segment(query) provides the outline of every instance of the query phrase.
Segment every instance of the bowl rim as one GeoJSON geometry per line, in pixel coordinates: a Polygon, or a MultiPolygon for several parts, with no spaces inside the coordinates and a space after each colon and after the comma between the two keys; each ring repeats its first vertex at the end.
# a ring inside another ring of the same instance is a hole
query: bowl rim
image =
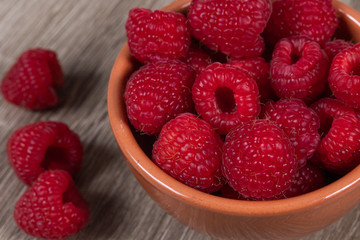
{"type": "MultiPolygon", "coordinates": [[[[127,163],[131,170],[137,172],[148,182],[166,195],[190,205],[206,210],[229,215],[244,216],[273,216],[278,215],[293,214],[300,211],[310,211],[312,208],[338,200],[351,193],[353,189],[360,186],[360,166],[358,166],[346,175],[320,189],[299,196],[286,199],[265,201],[250,201],[229,199],[216,196],[205,193],[187,186],[168,175],[153,163],[144,153],[136,141],[130,129],[122,96],[125,86],[126,80],[133,69],[132,60],[127,42],[125,43],[118,55],[112,69],[108,85],[107,101],[109,120],[113,133],[127,163]]],[[[360,13],[344,3],[334,0],[333,3],[338,12],[341,17],[346,17],[360,28],[360,13]]],[[[190,4],[191,0],[177,0],[161,9],[165,11],[185,11],[190,4]]],[[[360,39],[355,39],[357,43],[360,39]]]]}

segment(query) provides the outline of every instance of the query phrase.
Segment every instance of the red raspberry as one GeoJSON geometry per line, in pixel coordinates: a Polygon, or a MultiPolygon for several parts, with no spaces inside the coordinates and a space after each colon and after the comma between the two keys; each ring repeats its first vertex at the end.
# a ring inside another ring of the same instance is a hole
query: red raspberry
{"type": "Polygon", "coordinates": [[[179,181],[189,186],[204,192],[214,192],[219,190],[224,185],[225,180],[222,175],[220,165],[221,165],[222,147],[223,143],[219,135],[212,129],[208,123],[194,115],[189,113],[184,113],[165,124],[161,131],[158,140],[154,143],[152,159],[165,172],[179,181]]]}
{"type": "MultiPolygon", "coordinates": [[[[343,175],[355,167],[360,162],[360,121],[356,114],[348,106],[341,107],[341,103],[337,100],[326,98],[328,99],[323,99],[317,102],[312,105],[313,109],[317,112],[323,124],[324,119],[330,119],[331,127],[319,144],[317,152],[318,156],[317,157],[327,170],[343,175]]],[[[326,127],[322,126],[322,130],[326,127]]]]}
{"type": "Polygon", "coordinates": [[[262,33],[271,14],[271,2],[268,0],[254,0],[250,1],[244,0],[193,0],[189,10],[188,18],[191,26],[193,36],[198,39],[208,47],[213,50],[220,51],[228,55],[235,57],[251,57],[260,56],[264,49],[264,42],[262,38],[259,34],[262,33]]]}
{"type": "Polygon", "coordinates": [[[255,81],[243,70],[237,67],[226,64],[214,63],[207,68],[196,78],[192,91],[193,99],[197,113],[221,134],[225,134],[242,122],[250,121],[256,118],[260,111],[260,106],[258,88],[255,81]]]}
{"type": "Polygon", "coordinates": [[[80,168],[83,155],[83,149],[79,137],[67,127],[64,123],[47,121],[48,122],[39,122],[27,125],[17,130],[12,134],[7,143],[7,151],[8,159],[16,174],[25,184],[30,185],[43,171],[50,169],[60,169],[65,170],[74,175],[80,168]]]}
{"type": "Polygon", "coordinates": [[[147,134],[152,135],[159,133],[164,124],[179,114],[185,112],[193,112],[194,108],[191,96],[191,90],[195,77],[195,71],[189,66],[177,60],[161,60],[144,66],[134,73],[131,76],[127,83],[124,95],[128,117],[133,126],[137,129],[147,134]]]}
{"type": "Polygon", "coordinates": [[[283,98],[298,98],[308,102],[314,99],[324,90],[329,66],[328,58],[326,54],[317,43],[304,37],[294,37],[280,40],[275,47],[270,65],[271,83],[277,95],[283,98]]]}
{"type": "Polygon", "coordinates": [[[331,65],[329,75],[329,81],[330,87],[334,95],[339,99],[343,101],[353,107],[360,109],[360,63],[359,65],[360,57],[360,44],[358,44],[353,47],[344,50],[335,56],[331,65]]]}
{"type": "Polygon", "coordinates": [[[236,60],[231,59],[229,62],[230,65],[236,66],[241,68],[248,72],[256,82],[258,86],[260,95],[261,102],[265,102],[270,99],[274,98],[275,94],[272,89],[270,83],[270,64],[266,62],[264,58],[260,57],[255,57],[253,58],[248,58],[244,59],[236,60]]]}
{"type": "Polygon", "coordinates": [[[226,137],[223,149],[222,165],[223,173],[228,181],[229,185],[246,197],[259,200],[267,199],[279,194],[288,188],[295,173],[296,167],[298,163],[296,159],[293,146],[286,134],[273,122],[266,120],[258,120],[246,123],[232,130],[226,137]]]}
{"type": "Polygon", "coordinates": [[[3,95],[6,100],[14,104],[28,109],[37,110],[45,109],[54,106],[58,104],[58,97],[55,89],[63,86],[63,74],[55,52],[48,50],[37,48],[39,49],[31,49],[25,52],[21,55],[13,66],[12,66],[3,79],[1,85],[1,90],[3,95]]]}
{"type": "Polygon", "coordinates": [[[265,108],[265,118],[276,122],[281,129],[287,134],[295,149],[295,153],[298,163],[298,169],[306,165],[306,161],[314,154],[320,141],[320,136],[318,132],[320,125],[320,121],[315,111],[307,107],[303,101],[298,99],[286,99],[273,103],[267,104],[265,108]]]}
{"type": "Polygon", "coordinates": [[[41,174],[35,182],[32,187],[27,190],[16,203],[14,213],[15,220],[19,227],[29,234],[35,237],[39,237],[49,239],[60,239],[65,238],[77,233],[87,224],[90,212],[87,203],[83,198],[75,186],[71,177],[66,171],[59,170],[55,171],[47,171],[41,174]]]}
{"type": "Polygon", "coordinates": [[[153,12],[149,9],[135,8],[129,11],[129,17],[126,23],[126,28],[129,47],[131,52],[135,58],[142,62],[147,62],[162,59],[176,59],[185,55],[189,48],[190,44],[190,30],[187,24],[187,19],[182,14],[173,12],[165,12],[157,10],[153,12]]]}
{"type": "Polygon", "coordinates": [[[279,198],[288,198],[298,196],[306,193],[311,192],[325,186],[325,176],[323,172],[317,168],[309,164],[307,164],[307,165],[298,170],[295,174],[291,184],[290,188],[284,191],[279,198]]]}
{"type": "Polygon", "coordinates": [[[189,65],[195,70],[197,74],[201,73],[205,68],[213,62],[212,58],[204,51],[198,48],[193,47],[192,46],[184,57],[180,58],[180,60],[189,65]]]}
{"type": "Polygon", "coordinates": [[[325,43],[324,49],[327,54],[329,58],[330,62],[332,62],[333,58],[339,53],[343,50],[346,49],[353,47],[354,45],[352,42],[346,41],[339,39],[331,41],[325,43]]]}
{"type": "Polygon", "coordinates": [[[336,11],[332,5],[330,0],[280,0],[273,2],[273,10],[270,19],[264,32],[267,41],[273,45],[282,38],[294,36],[306,36],[322,45],[330,39],[338,25],[338,20],[336,16],[336,11]]]}

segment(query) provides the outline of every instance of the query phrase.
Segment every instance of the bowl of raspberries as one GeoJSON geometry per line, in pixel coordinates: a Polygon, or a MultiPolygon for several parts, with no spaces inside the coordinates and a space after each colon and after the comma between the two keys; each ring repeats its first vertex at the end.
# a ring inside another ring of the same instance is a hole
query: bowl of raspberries
{"type": "Polygon", "coordinates": [[[112,70],[108,90],[108,108],[110,123],[119,146],[130,169],[145,190],[163,209],[183,223],[214,238],[233,239],[281,239],[301,237],[323,228],[341,217],[360,202],[360,78],[360,14],[340,1],[321,0],[178,0],[160,10],[137,8],[131,9],[125,26],[128,40],[119,53],[112,70]]]}

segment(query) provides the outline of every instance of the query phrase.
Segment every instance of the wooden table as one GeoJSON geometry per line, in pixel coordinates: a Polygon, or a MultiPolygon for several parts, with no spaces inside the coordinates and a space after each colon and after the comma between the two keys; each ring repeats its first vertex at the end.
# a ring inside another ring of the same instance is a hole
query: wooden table
{"type": "MultiPolygon", "coordinates": [[[[145,8],[158,9],[172,0],[143,0],[139,1],[119,0],[64,0],[60,1],[38,0],[0,0],[0,76],[2,76],[21,53],[29,48],[40,47],[53,49],[57,52],[65,74],[66,84],[61,106],[55,109],[41,112],[29,111],[7,103],[0,95],[0,239],[7,240],[34,239],[17,228],[12,216],[14,204],[27,188],[16,177],[7,160],[6,151],[6,141],[12,132],[23,125],[41,120],[53,120],[65,122],[81,136],[85,151],[82,170],[75,178],[75,182],[91,206],[91,216],[88,226],[70,239],[137,239],[142,240],[165,239],[211,239],[190,229],[168,215],[154,203],[142,189],[127,167],[113,137],[108,120],[106,102],[107,84],[112,65],[119,50],[126,40],[124,27],[129,9],[140,6],[145,8]]],[[[344,217],[327,228],[303,239],[309,240],[320,239],[360,239],[360,205],[344,217]]],[[[356,0],[343,0],[360,11],[360,2],[356,0]]]]}

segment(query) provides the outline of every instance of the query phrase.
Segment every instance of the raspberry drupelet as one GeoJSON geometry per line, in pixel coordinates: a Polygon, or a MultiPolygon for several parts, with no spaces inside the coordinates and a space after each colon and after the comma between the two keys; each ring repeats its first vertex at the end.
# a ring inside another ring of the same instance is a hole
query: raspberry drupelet
{"type": "Polygon", "coordinates": [[[186,19],[182,14],[173,12],[165,12],[157,10],[153,12],[149,9],[135,8],[130,10],[128,19],[126,23],[126,28],[129,48],[134,57],[141,62],[146,62],[155,61],[161,59],[178,59],[186,54],[190,45],[190,30],[186,19]]]}
{"type": "Polygon", "coordinates": [[[83,147],[78,135],[68,128],[68,126],[61,122],[45,121],[42,121],[24,126],[14,132],[10,137],[7,143],[7,151],[8,159],[16,174],[26,185],[31,185],[42,172],[51,169],[59,169],[68,171],[70,174],[74,174],[80,169],[83,156],[83,147]]]}
{"type": "Polygon", "coordinates": [[[223,143],[220,137],[211,127],[207,122],[190,113],[183,113],[167,123],[162,129],[158,138],[153,147],[152,158],[157,165],[168,174],[184,184],[204,192],[214,192],[219,190],[225,183],[225,179],[222,175],[220,165],[221,167],[222,147],[223,143]]]}
{"type": "Polygon", "coordinates": [[[193,100],[195,104],[195,108],[199,115],[221,134],[227,134],[231,129],[244,122],[254,120],[258,115],[260,111],[260,105],[258,89],[256,82],[245,70],[228,64],[213,63],[213,64],[207,67],[196,79],[192,89],[193,100]]]}

